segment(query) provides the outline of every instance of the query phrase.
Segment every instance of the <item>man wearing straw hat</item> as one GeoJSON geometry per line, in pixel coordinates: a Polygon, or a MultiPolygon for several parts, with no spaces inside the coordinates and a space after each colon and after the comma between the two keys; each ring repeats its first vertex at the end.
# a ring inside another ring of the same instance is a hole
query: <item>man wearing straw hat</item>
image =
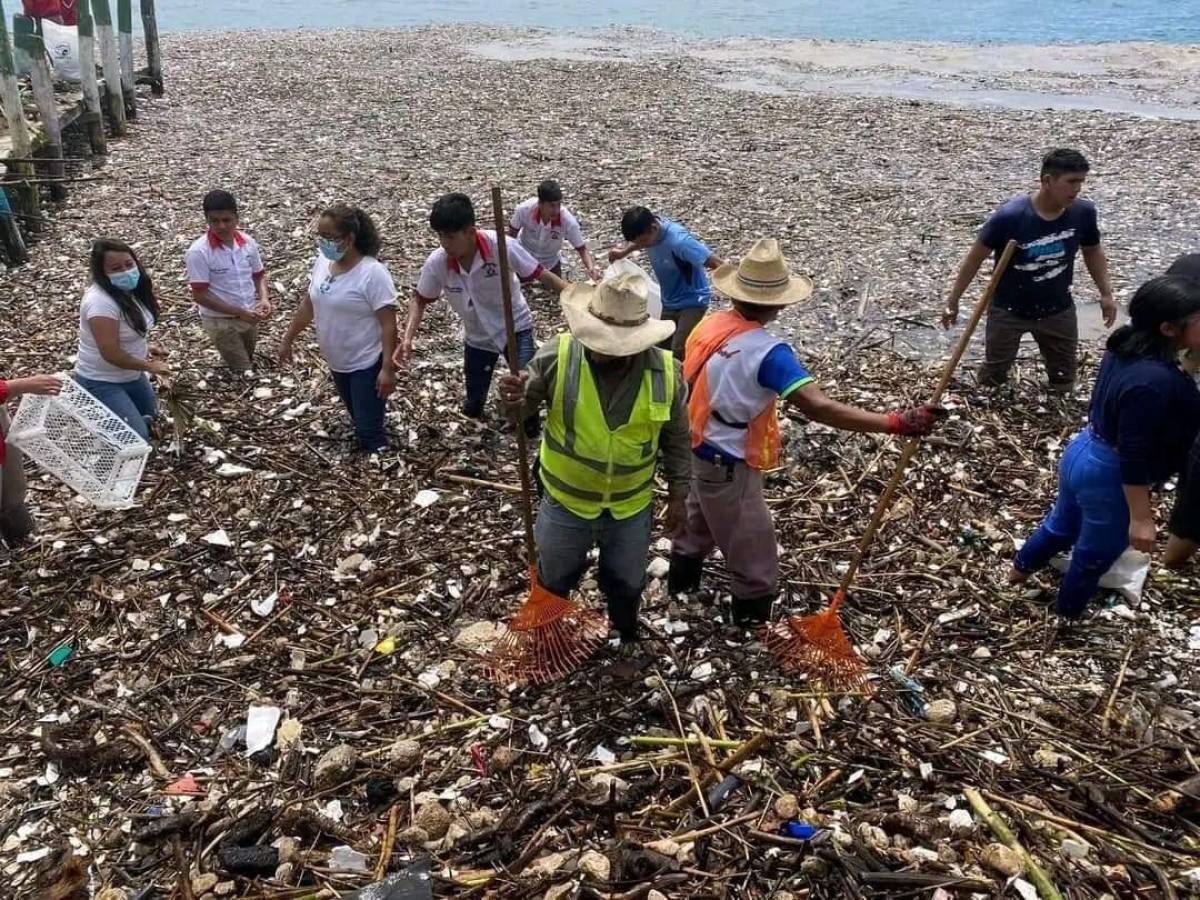
{"type": "Polygon", "coordinates": [[[650,318],[647,311],[648,281],[640,275],[622,274],[599,285],[571,284],[562,292],[562,307],[569,331],[545,342],[523,372],[502,377],[498,390],[513,419],[534,415],[544,403],[548,411],[539,456],[539,472],[544,491],[535,526],[539,583],[555,594],[566,596],[581,582],[592,546],[599,546],[599,587],[606,597],[609,619],[624,641],[636,640],[638,609],[644,584],[652,523],[654,476],[660,450],[668,494],[666,529],[671,534],[682,525],[690,474],[690,452],[685,385],[680,366],[669,351],[656,346],[674,332],[675,323],[650,318]]]}
{"type": "Polygon", "coordinates": [[[733,623],[743,627],[767,621],[777,589],[779,569],[775,529],[763,493],[762,472],[778,465],[780,444],[776,407],[780,398],[814,421],[844,430],[909,435],[927,434],[946,414],[944,410],[927,405],[901,412],[877,413],[840,403],[825,395],[788,344],[765,328],[786,307],[810,297],[813,285],[805,276],[791,276],[775,239],[758,240],[736,267],[728,263],[713,273],[714,288],[732,300],[733,309],[706,316],[687,341],[684,374],[691,393],[689,407],[692,481],[683,533],[673,543],[668,588],[671,594],[699,589],[704,559],[717,546],[723,552],[730,578],[733,623]]]}

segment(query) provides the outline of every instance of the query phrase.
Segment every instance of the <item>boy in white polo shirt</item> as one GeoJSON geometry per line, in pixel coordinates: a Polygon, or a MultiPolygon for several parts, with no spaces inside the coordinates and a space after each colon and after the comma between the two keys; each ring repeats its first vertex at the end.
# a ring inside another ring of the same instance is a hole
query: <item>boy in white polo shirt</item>
{"type": "MultiPolygon", "coordinates": [[[[507,342],[496,232],[477,228],[472,201],[462,193],[449,193],[438,199],[430,212],[430,228],[437,233],[442,247],[430,254],[422,268],[409,308],[404,332],[394,355],[396,365],[406,365],[411,357],[414,339],[428,305],[444,297],[463,322],[465,397],[462,407],[463,415],[483,420],[485,403],[497,358],[505,352],[507,342]]],[[[524,368],[536,350],[531,312],[519,285],[521,281],[537,280],[549,289],[559,293],[567,283],[540,264],[516,241],[507,243],[519,366],[524,368]]],[[[525,422],[526,433],[534,437],[539,432],[536,414],[525,422]]]]}
{"type": "Polygon", "coordinates": [[[203,207],[209,230],[191,245],[186,254],[187,277],[201,317],[201,324],[226,365],[235,372],[242,373],[252,368],[259,326],[271,313],[264,265],[256,241],[238,229],[239,218],[236,200],[229,192],[214,189],[204,196],[203,207]]]}
{"type": "Polygon", "coordinates": [[[547,179],[538,184],[536,196],[521,203],[514,210],[507,229],[509,236],[518,238],[522,246],[534,256],[540,264],[562,278],[561,248],[565,238],[577,252],[588,276],[599,283],[602,275],[582,235],[578,220],[563,203],[563,195],[560,185],[555,180],[547,179]]]}

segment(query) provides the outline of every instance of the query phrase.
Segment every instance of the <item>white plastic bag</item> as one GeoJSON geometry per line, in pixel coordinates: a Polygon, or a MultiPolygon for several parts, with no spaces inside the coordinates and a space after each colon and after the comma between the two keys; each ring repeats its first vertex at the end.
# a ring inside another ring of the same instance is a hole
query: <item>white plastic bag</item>
{"type": "Polygon", "coordinates": [[[662,310],[661,299],[661,291],[658,283],[654,280],[640,267],[628,259],[624,258],[608,266],[603,273],[603,280],[606,281],[621,274],[630,274],[639,275],[647,280],[649,287],[647,308],[651,318],[660,319],[662,310]]]}
{"type": "MultiPolygon", "coordinates": [[[[1118,559],[1101,578],[1099,584],[1101,588],[1117,592],[1128,602],[1132,604],[1139,602],[1148,576],[1151,557],[1129,546],[1118,559]]],[[[1068,554],[1058,556],[1051,560],[1051,565],[1060,572],[1066,572],[1072,557],[1068,554]]]]}
{"type": "Polygon", "coordinates": [[[55,77],[60,79],[77,81],[81,79],[81,70],[79,54],[79,41],[76,27],[61,25],[50,20],[42,19],[41,23],[45,48],[50,58],[55,77]]]}

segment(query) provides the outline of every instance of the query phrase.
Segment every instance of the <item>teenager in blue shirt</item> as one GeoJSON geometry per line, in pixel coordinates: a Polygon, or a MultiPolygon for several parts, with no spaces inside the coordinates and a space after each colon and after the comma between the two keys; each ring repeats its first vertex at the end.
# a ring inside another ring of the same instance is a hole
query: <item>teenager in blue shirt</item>
{"type": "Polygon", "coordinates": [[[1155,549],[1156,529],[1150,501],[1150,488],[1179,472],[1200,426],[1200,389],[1176,362],[1180,351],[1200,348],[1200,285],[1180,276],[1169,275],[1150,280],[1137,291],[1129,307],[1130,323],[1111,334],[1092,395],[1088,425],[1070,442],[1059,465],[1059,493],[1051,512],[1014,558],[1010,581],[1019,584],[1061,552],[1073,550],[1071,563],[1059,590],[1056,611],[1069,618],[1081,616],[1101,577],[1130,545],[1147,554],[1155,549]]]}
{"type": "Polygon", "coordinates": [[[1023,194],[1005,203],[988,218],[962,263],[941,320],[948,329],[958,320],[960,299],[989,255],[999,256],[1010,239],[1018,241],[1018,248],[999,284],[987,318],[985,333],[985,361],[979,372],[980,385],[997,386],[1006,380],[1024,334],[1031,333],[1039,346],[1052,390],[1067,394],[1074,386],[1077,366],[1078,322],[1071,290],[1075,256],[1080,251],[1099,292],[1104,325],[1113,326],[1117,313],[1094,204],[1079,197],[1089,170],[1088,161],[1076,150],[1054,149],[1043,158],[1039,188],[1034,194],[1023,194]]]}
{"type": "Polygon", "coordinates": [[[671,349],[676,359],[683,360],[687,338],[706,312],[711,298],[711,290],[706,271],[718,269],[724,262],[683,226],[642,206],[634,206],[624,212],[621,221],[622,234],[628,243],[623,247],[610,250],[608,256],[610,262],[615,262],[639,250],[645,250],[661,289],[662,319],[676,322],[676,329],[672,337],[662,344],[663,349],[671,349]]]}
{"type": "MultiPolygon", "coordinates": [[[[1188,563],[1200,547],[1200,435],[1189,452],[1187,464],[1182,469],[1176,491],[1175,501],[1169,522],[1169,536],[1162,562],[1167,568],[1180,568],[1188,563]]],[[[1179,257],[1167,271],[1167,275],[1177,275],[1192,280],[1200,290],[1200,253],[1192,253],[1179,257]]],[[[1200,362],[1200,353],[1190,352],[1184,355],[1183,369],[1194,377],[1200,362]]]]}

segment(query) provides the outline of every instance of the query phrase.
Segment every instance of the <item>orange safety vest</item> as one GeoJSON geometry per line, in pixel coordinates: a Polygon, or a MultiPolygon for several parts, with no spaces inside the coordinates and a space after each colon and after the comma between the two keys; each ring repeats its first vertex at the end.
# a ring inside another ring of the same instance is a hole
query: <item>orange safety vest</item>
{"type": "MultiPolygon", "coordinates": [[[[683,369],[685,379],[689,385],[689,419],[692,449],[704,443],[705,428],[714,411],[711,406],[707,380],[707,366],[710,358],[735,337],[761,327],[761,323],[746,319],[732,309],[709,314],[697,325],[686,342],[683,369]]],[[[748,425],[745,461],[747,465],[760,471],[773,468],[778,462],[781,444],[777,413],[777,402],[773,400],[748,425]]]]}

